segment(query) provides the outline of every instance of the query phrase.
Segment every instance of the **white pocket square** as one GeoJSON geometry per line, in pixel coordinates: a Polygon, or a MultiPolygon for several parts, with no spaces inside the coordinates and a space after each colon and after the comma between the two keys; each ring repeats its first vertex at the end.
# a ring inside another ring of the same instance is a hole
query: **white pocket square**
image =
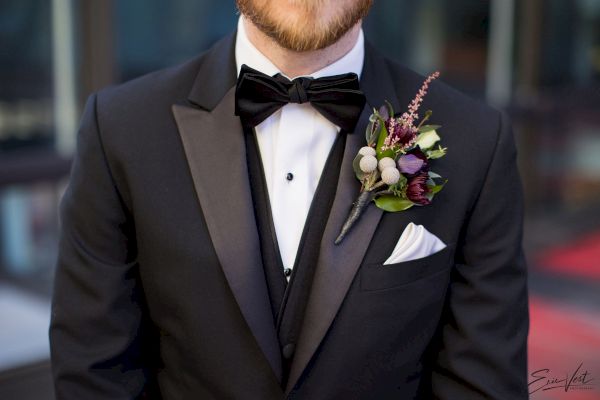
{"type": "Polygon", "coordinates": [[[406,226],[399,239],[390,257],[384,263],[384,265],[394,264],[413,260],[426,257],[444,249],[446,246],[438,237],[428,231],[421,225],[416,225],[412,222],[406,226]]]}

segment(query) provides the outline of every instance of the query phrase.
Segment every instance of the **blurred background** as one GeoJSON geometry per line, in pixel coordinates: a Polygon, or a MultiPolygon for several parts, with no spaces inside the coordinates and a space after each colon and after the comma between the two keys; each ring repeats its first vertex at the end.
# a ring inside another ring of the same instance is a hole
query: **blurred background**
{"type": "MultiPolygon", "coordinates": [[[[585,390],[550,390],[533,392],[531,399],[600,399],[600,0],[377,0],[364,28],[368,39],[389,56],[424,74],[440,69],[446,82],[509,113],[513,119],[527,203],[525,246],[530,265],[531,323],[529,351],[530,371],[550,369],[545,375],[563,379],[581,364],[580,372],[587,370],[594,386],[585,390]]],[[[47,330],[58,230],[57,207],[68,178],[83,101],[92,91],[189,59],[235,28],[237,16],[233,0],[1,0],[0,5],[0,400],[53,399],[48,358],[47,330]]]]}

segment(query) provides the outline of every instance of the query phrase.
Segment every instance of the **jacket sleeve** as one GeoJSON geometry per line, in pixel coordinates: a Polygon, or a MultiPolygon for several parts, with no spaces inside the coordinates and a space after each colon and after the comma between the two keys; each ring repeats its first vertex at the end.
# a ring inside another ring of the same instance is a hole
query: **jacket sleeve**
{"type": "Polygon", "coordinates": [[[516,163],[516,150],[512,131],[506,118],[501,115],[494,155],[489,165],[484,183],[463,229],[457,253],[457,263],[454,269],[439,334],[441,346],[433,369],[432,390],[435,398],[452,400],[457,399],[527,399],[527,338],[529,325],[526,265],[522,249],[522,234],[523,204],[521,183],[516,163]]]}
{"type": "Polygon", "coordinates": [[[87,101],[77,141],[77,148],[69,185],[61,201],[60,211],[61,229],[50,326],[51,359],[57,400],[132,399],[142,397],[148,388],[147,353],[143,352],[144,342],[149,340],[145,326],[146,315],[136,260],[135,238],[133,221],[114,182],[105,155],[96,110],[96,94],[87,101]]]}

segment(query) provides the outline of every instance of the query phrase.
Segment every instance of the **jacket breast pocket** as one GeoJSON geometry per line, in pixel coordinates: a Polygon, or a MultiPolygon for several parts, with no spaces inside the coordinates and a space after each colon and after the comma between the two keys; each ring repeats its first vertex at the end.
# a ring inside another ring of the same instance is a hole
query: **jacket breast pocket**
{"type": "Polygon", "coordinates": [[[362,266],[360,274],[360,287],[362,291],[371,291],[394,288],[448,271],[454,266],[454,245],[452,244],[437,252],[426,257],[422,258],[394,264],[383,265],[383,263],[366,264],[362,266]]]}

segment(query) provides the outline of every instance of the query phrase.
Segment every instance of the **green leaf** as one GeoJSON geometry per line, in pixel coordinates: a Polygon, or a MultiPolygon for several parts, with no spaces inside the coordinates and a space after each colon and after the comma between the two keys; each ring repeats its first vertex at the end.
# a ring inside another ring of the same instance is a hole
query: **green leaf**
{"type": "Polygon", "coordinates": [[[428,187],[429,191],[426,195],[426,198],[432,201],[435,195],[441,191],[447,182],[447,179],[443,184],[437,185],[434,184],[436,183],[430,184],[428,182],[428,187]]]}
{"type": "Polygon", "coordinates": [[[443,178],[440,175],[432,171],[429,171],[428,173],[429,177],[433,179],[438,178],[443,178]]]}
{"type": "Polygon", "coordinates": [[[399,181],[394,185],[401,189],[406,186],[408,180],[406,176],[405,175],[401,173],[400,176],[399,181]]]}
{"type": "Polygon", "coordinates": [[[376,111],[374,110],[374,114],[371,115],[369,119],[370,123],[368,125],[366,129],[365,135],[368,146],[373,146],[376,142],[380,133],[381,127],[381,123],[375,124],[378,120],[377,116],[375,113],[376,111]]]}
{"type": "Polygon", "coordinates": [[[389,101],[385,100],[386,105],[388,109],[388,113],[390,118],[393,118],[395,114],[394,115],[394,110],[392,105],[389,101]]]}
{"type": "Polygon", "coordinates": [[[390,157],[394,158],[394,152],[390,149],[382,150],[386,137],[387,139],[388,133],[384,123],[383,119],[380,119],[381,131],[380,129],[379,136],[377,142],[376,153],[377,151],[377,159],[379,160],[384,157],[390,157]]]}
{"type": "Polygon", "coordinates": [[[438,145],[438,149],[433,150],[429,150],[426,152],[427,158],[432,159],[437,159],[442,157],[446,154],[447,150],[447,148],[442,148],[442,147],[438,145]]]}
{"type": "Polygon", "coordinates": [[[405,175],[401,174],[400,175],[399,181],[395,184],[393,185],[389,185],[388,189],[391,193],[393,195],[397,197],[404,198],[406,197],[405,194],[407,182],[407,179],[405,175]]]}
{"type": "Polygon", "coordinates": [[[395,154],[393,150],[391,149],[387,149],[387,150],[379,152],[378,152],[377,156],[378,160],[380,160],[385,157],[389,157],[395,159],[395,154]]]}
{"type": "Polygon", "coordinates": [[[356,175],[357,179],[361,181],[365,178],[367,174],[363,172],[360,168],[360,161],[364,155],[358,154],[357,155],[353,161],[353,168],[356,175]]]}
{"type": "Polygon", "coordinates": [[[439,125],[424,125],[419,128],[419,133],[423,133],[427,132],[441,128],[441,126],[439,125]]]}
{"type": "Polygon", "coordinates": [[[443,188],[447,182],[447,180],[443,183],[438,185],[430,186],[429,187],[430,192],[434,195],[440,192],[443,188]]]}
{"type": "Polygon", "coordinates": [[[381,130],[380,130],[376,148],[376,156],[378,160],[380,160],[385,157],[395,158],[395,154],[393,150],[389,149],[383,150],[384,143],[388,135],[388,132],[384,122],[381,118],[380,120],[381,130]]]}
{"type": "Polygon", "coordinates": [[[413,202],[407,199],[403,199],[395,196],[389,195],[385,195],[379,197],[374,200],[377,207],[385,211],[392,212],[397,212],[406,210],[412,207],[414,204],[413,202]]]}
{"type": "Polygon", "coordinates": [[[377,148],[379,149],[383,144],[388,135],[387,129],[385,125],[385,121],[381,118],[379,118],[379,124],[381,128],[378,133],[379,133],[377,143],[377,148]]]}

